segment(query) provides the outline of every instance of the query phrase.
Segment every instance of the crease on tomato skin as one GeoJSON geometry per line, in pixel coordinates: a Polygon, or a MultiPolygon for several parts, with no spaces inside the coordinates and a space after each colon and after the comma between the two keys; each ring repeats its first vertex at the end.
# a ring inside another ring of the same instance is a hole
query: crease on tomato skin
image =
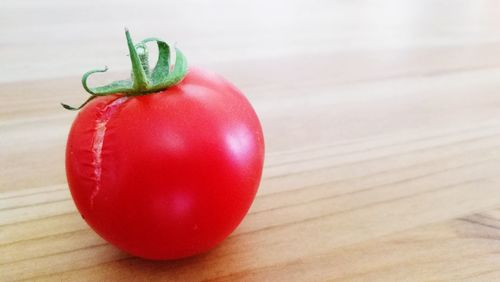
{"type": "Polygon", "coordinates": [[[99,111],[99,115],[96,120],[95,131],[92,144],[92,150],[93,160],[92,164],[94,169],[94,177],[95,185],[90,197],[90,207],[93,208],[95,199],[99,192],[101,187],[102,169],[102,150],[106,133],[107,128],[107,124],[113,115],[118,109],[120,105],[124,103],[129,97],[124,96],[116,99],[111,102],[104,107],[99,111]]]}

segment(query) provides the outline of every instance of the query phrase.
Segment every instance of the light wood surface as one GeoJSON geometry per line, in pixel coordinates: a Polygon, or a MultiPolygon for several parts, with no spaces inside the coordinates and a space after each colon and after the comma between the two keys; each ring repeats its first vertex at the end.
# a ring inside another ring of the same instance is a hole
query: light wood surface
{"type": "Polygon", "coordinates": [[[75,1],[1,0],[0,11],[0,281],[14,280],[161,281],[231,280],[282,281],[350,280],[355,281],[414,281],[455,280],[500,281],[500,2],[496,1],[206,1],[75,1]],[[76,113],[63,110],[58,102],[76,104],[87,97],[79,84],[82,72],[108,64],[111,71],[102,81],[126,75],[129,67],[122,27],[128,26],[136,39],[155,36],[176,42],[192,63],[219,72],[242,89],[256,108],[265,129],[267,152],[262,186],[248,216],[230,237],[210,253],[178,261],[155,262],[129,257],[98,237],[80,218],[70,197],[64,174],[64,150],[67,132],[76,113]]]}

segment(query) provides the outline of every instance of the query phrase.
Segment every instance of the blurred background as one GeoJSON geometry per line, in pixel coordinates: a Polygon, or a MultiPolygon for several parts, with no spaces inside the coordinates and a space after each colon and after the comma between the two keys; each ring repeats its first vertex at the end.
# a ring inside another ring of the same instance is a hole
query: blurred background
{"type": "MultiPolygon", "coordinates": [[[[280,266],[301,278],[341,277],[369,270],[363,254],[384,252],[373,239],[438,222],[439,228],[389,238],[387,242],[410,242],[425,233],[431,238],[443,231],[456,245],[431,245],[433,255],[411,253],[422,246],[389,245],[400,255],[383,265],[388,277],[400,270],[406,253],[423,261],[460,259],[467,251],[457,252],[455,247],[471,244],[471,251],[486,253],[491,248],[455,238],[457,222],[451,220],[500,205],[497,179],[500,91],[500,0],[413,0],[212,1],[94,0],[76,1],[0,0],[0,190],[5,210],[0,206],[0,253],[9,254],[0,264],[13,277],[31,278],[66,271],[69,278],[76,269],[90,268],[95,273],[123,273],[130,267],[150,277],[159,268],[142,262],[117,262],[125,257],[111,248],[83,253],[77,249],[102,242],[82,224],[69,197],[64,171],[64,148],[68,130],[76,113],[63,110],[59,102],[78,105],[88,96],[79,82],[83,72],[106,65],[111,69],[90,82],[96,85],[129,76],[130,66],[124,32],[126,26],[136,41],[149,37],[158,37],[175,44],[187,57],[189,63],[221,74],[241,89],[255,107],[264,127],[267,151],[263,182],[252,211],[236,234],[256,232],[242,239],[233,239],[210,255],[163,269],[166,273],[186,274],[194,266],[201,277],[222,275],[255,270],[265,276],[280,266]],[[406,194],[479,179],[488,182],[461,188],[450,194],[429,193],[427,198],[406,194]],[[351,255],[350,266],[334,271],[346,253],[351,255]],[[362,242],[367,243],[355,250],[341,252],[336,249],[362,242]],[[74,231],[83,230],[75,237],[58,233],[74,231]],[[19,201],[3,200],[12,196],[18,197],[19,201]],[[62,216],[57,222],[46,218],[62,216]],[[383,185],[370,190],[369,185],[383,185]],[[333,267],[326,261],[337,261],[333,267]]],[[[445,280],[459,269],[443,263],[433,271],[414,263],[408,265],[406,276],[424,281],[434,273],[445,280]]],[[[488,264],[476,263],[494,270],[500,258],[496,257],[488,264]]]]}
{"type": "Polygon", "coordinates": [[[1,4],[1,57],[3,64],[1,82],[23,79],[40,79],[66,75],[79,75],[90,66],[109,64],[116,71],[124,71],[129,68],[124,43],[123,27],[128,27],[137,39],[153,36],[165,38],[183,48],[193,63],[213,68],[220,64],[231,63],[238,68],[249,63],[250,70],[260,63],[274,68],[261,70],[270,81],[280,67],[296,67],[295,73],[301,73],[306,79],[316,72],[306,66],[322,66],[315,71],[330,71],[335,80],[340,73],[352,73],[360,61],[372,68],[377,63],[393,67],[396,73],[403,61],[425,59],[436,64],[436,55],[441,55],[445,61],[479,58],[479,53],[463,48],[497,43],[498,5],[496,1],[373,1],[365,0],[343,1],[218,1],[209,3],[202,1],[56,1],[24,1],[4,0],[1,4]],[[434,51],[434,61],[430,61],[430,51],[434,51]],[[344,72],[333,72],[340,69],[344,72]]]}

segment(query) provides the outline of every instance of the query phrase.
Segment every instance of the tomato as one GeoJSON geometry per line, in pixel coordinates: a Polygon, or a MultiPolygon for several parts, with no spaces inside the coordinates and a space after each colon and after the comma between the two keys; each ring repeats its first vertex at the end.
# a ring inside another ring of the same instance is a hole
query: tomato
{"type": "Polygon", "coordinates": [[[88,103],[78,114],[69,133],[66,152],[66,171],[71,194],[82,217],[103,238],[128,253],[148,259],[175,259],[204,252],[214,247],[229,235],[239,224],[247,212],[256,194],[261,177],[264,157],[264,138],[259,120],[251,105],[238,89],[219,76],[197,68],[190,68],[181,82],[167,89],[146,95],[128,96],[117,94],[97,97],[88,103]]]}

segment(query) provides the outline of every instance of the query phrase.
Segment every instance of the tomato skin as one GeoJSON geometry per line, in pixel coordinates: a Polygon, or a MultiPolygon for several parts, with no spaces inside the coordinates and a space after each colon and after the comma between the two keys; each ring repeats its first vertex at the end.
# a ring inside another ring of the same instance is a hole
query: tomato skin
{"type": "Polygon", "coordinates": [[[128,253],[148,259],[174,259],[194,255],[211,249],[229,235],[239,224],[247,212],[255,196],[261,177],[264,158],[264,140],[261,125],[252,107],[246,99],[236,88],[220,77],[192,67],[182,82],[159,93],[124,98],[118,95],[100,97],[92,101],[79,112],[69,134],[66,152],[66,172],[71,193],[79,211],[89,225],[103,238],[128,253]]]}

